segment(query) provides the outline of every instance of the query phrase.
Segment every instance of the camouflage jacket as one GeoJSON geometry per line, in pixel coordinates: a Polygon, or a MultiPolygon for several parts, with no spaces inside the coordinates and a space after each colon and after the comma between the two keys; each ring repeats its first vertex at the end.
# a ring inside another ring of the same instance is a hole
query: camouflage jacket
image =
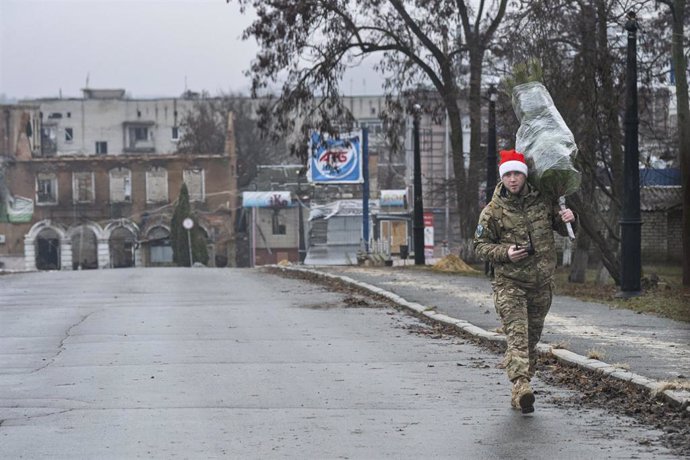
{"type": "Polygon", "coordinates": [[[478,256],[493,265],[496,281],[505,280],[516,282],[527,287],[540,287],[551,282],[556,265],[556,251],[553,230],[557,230],[562,235],[567,236],[567,230],[558,213],[557,204],[548,200],[526,182],[526,192],[521,195],[512,195],[500,182],[496,188],[491,202],[481,212],[474,240],[475,251],[478,256]],[[516,263],[511,262],[508,256],[508,248],[513,245],[528,246],[530,237],[535,253],[516,263]]]}

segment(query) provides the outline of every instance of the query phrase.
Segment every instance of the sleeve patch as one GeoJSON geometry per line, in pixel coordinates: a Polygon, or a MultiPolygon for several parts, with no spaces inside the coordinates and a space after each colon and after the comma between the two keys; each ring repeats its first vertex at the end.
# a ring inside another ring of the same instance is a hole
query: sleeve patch
{"type": "Polygon", "coordinates": [[[477,229],[476,227],[475,237],[478,238],[482,236],[484,229],[484,228],[482,224],[478,224],[477,229]]]}

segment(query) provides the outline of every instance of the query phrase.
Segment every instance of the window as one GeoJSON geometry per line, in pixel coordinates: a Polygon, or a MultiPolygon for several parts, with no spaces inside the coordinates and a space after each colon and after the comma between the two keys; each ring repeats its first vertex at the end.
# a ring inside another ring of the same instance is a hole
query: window
{"type": "Polygon", "coordinates": [[[89,203],[94,202],[94,178],[92,172],[73,172],[73,201],[76,203],[89,203]]]}
{"type": "Polygon", "coordinates": [[[168,230],[162,227],[158,226],[151,229],[148,234],[150,261],[153,265],[160,264],[170,264],[173,260],[173,253],[170,241],[170,234],[168,230]]]}
{"type": "Polygon", "coordinates": [[[53,204],[58,204],[57,185],[57,178],[55,174],[51,173],[39,173],[36,178],[36,202],[38,205],[53,204]]]}
{"type": "Polygon", "coordinates": [[[179,139],[179,127],[175,126],[172,128],[171,140],[174,141],[178,141],[179,139]]]}
{"type": "Polygon", "coordinates": [[[146,197],[147,203],[151,203],[168,202],[168,179],[167,170],[161,167],[155,167],[146,172],[146,197]]]}
{"type": "Polygon", "coordinates": [[[47,156],[51,156],[57,152],[57,125],[52,125],[44,124],[41,128],[41,148],[42,154],[47,156]]]}
{"type": "Polygon", "coordinates": [[[150,152],[155,150],[154,147],[153,133],[151,130],[154,122],[128,122],[124,124],[125,134],[125,150],[129,151],[150,152]]]}
{"type": "Polygon", "coordinates": [[[65,129],[65,141],[69,143],[73,141],[73,128],[67,127],[65,129]]]}
{"type": "Polygon", "coordinates": [[[132,138],[136,141],[146,141],[148,138],[148,129],[145,127],[133,127],[135,128],[131,128],[132,132],[132,138]]]}
{"type": "Polygon", "coordinates": [[[96,154],[98,154],[103,155],[108,153],[108,149],[107,142],[105,141],[96,141],[95,144],[95,148],[96,154]]]}
{"type": "Polygon", "coordinates": [[[113,202],[131,202],[131,171],[126,168],[116,168],[109,171],[110,201],[113,202]]]}
{"type": "Polygon", "coordinates": [[[272,218],[272,235],[285,235],[286,233],[285,216],[281,212],[281,210],[277,209],[273,211],[272,218]]]}
{"type": "Polygon", "coordinates": [[[190,201],[204,201],[205,197],[205,191],[204,170],[202,169],[183,170],[183,180],[188,189],[190,201]]]}

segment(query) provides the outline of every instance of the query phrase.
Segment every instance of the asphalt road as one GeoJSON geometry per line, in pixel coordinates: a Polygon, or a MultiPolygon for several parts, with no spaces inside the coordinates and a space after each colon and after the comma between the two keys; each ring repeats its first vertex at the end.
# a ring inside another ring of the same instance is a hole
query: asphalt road
{"type": "Polygon", "coordinates": [[[587,458],[676,458],[656,441],[662,433],[600,410],[566,408],[558,403],[570,394],[537,381],[537,411],[524,417],[509,407],[509,385],[502,371],[494,368],[496,356],[456,337],[437,337],[415,319],[393,309],[347,298],[346,294],[328,291],[321,286],[251,270],[169,268],[30,273],[0,277],[0,458],[100,459],[117,458],[378,458],[548,459],[587,458]]]}

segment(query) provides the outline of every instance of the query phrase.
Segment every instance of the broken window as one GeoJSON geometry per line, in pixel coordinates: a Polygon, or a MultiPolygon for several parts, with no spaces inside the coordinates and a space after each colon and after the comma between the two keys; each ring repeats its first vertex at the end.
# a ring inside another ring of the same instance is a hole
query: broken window
{"type": "Polygon", "coordinates": [[[204,169],[183,170],[183,181],[187,186],[190,201],[204,201],[205,197],[204,169]]]}
{"type": "Polygon", "coordinates": [[[153,126],[153,122],[128,122],[124,124],[125,132],[125,150],[132,151],[154,151],[154,147],[153,134],[150,128],[153,126]]]}
{"type": "Polygon", "coordinates": [[[108,152],[107,142],[105,141],[96,141],[95,144],[95,148],[96,154],[101,154],[99,155],[107,154],[108,152]]]}
{"type": "Polygon", "coordinates": [[[131,202],[131,171],[126,168],[117,168],[111,170],[109,174],[110,182],[110,202],[131,202]]]}
{"type": "Polygon", "coordinates": [[[147,203],[168,202],[168,185],[167,170],[161,167],[154,167],[146,172],[146,189],[147,203]]]}
{"type": "Polygon", "coordinates": [[[92,172],[73,172],[73,201],[76,203],[89,203],[94,202],[94,178],[92,172]]]}
{"type": "Polygon", "coordinates": [[[65,141],[69,143],[73,141],[73,128],[68,127],[66,128],[65,129],[65,141]]]}
{"type": "Polygon", "coordinates": [[[44,124],[41,128],[41,150],[43,155],[49,156],[55,154],[57,151],[57,125],[52,125],[44,124]]]}
{"type": "Polygon", "coordinates": [[[36,204],[58,204],[57,185],[57,176],[53,173],[39,173],[36,178],[36,204]]]}

